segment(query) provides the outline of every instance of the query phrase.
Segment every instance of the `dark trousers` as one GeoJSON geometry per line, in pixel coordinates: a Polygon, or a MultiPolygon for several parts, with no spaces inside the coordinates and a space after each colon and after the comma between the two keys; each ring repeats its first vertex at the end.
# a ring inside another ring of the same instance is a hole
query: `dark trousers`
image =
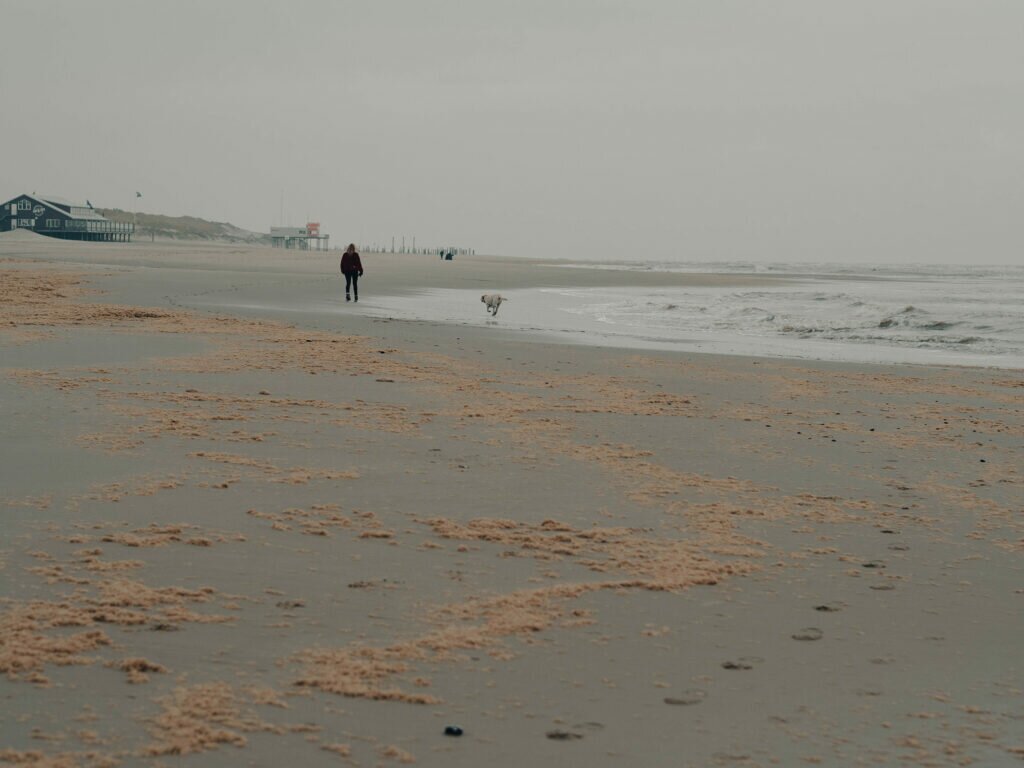
{"type": "Polygon", "coordinates": [[[348,272],[344,273],[345,279],[345,286],[346,296],[351,290],[358,299],[358,272],[348,272]]]}

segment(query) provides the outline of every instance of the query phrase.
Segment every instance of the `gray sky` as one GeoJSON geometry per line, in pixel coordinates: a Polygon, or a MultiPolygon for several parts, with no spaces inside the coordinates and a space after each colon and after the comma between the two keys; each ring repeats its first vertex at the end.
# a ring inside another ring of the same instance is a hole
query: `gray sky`
{"type": "Polygon", "coordinates": [[[279,222],[283,192],[286,225],[319,219],[336,244],[417,237],[417,244],[462,244],[487,253],[578,258],[722,259],[1003,263],[1024,264],[1024,3],[1019,0],[829,0],[501,1],[258,2],[254,0],[0,1],[0,132],[5,150],[0,167],[0,199],[33,190],[130,210],[137,189],[141,211],[224,220],[260,232],[279,222]]]}

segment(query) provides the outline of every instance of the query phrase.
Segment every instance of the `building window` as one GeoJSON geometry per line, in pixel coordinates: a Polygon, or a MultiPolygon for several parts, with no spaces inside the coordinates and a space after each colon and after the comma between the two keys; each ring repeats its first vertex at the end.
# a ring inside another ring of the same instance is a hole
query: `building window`
{"type": "Polygon", "coordinates": [[[32,205],[31,201],[23,199],[23,200],[18,201],[18,210],[23,211],[27,211],[32,209],[32,205]]]}
{"type": "Polygon", "coordinates": [[[47,229],[53,229],[60,228],[60,219],[47,219],[45,225],[47,229]]]}

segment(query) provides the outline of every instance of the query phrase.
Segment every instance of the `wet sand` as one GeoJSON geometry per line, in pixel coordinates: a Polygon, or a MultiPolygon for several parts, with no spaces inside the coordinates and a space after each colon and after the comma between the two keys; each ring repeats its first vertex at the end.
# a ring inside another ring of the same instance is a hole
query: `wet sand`
{"type": "MultiPolygon", "coordinates": [[[[68,244],[21,236],[0,238],[0,401],[4,418],[0,499],[0,765],[550,765],[1012,765],[1024,758],[1022,424],[1024,385],[1019,371],[822,364],[538,343],[485,322],[476,327],[370,318],[340,301],[336,257],[224,246],[68,244]],[[267,307],[270,295],[331,304],[331,311],[284,315],[267,307]]],[[[550,269],[530,261],[370,255],[362,293],[397,295],[426,286],[507,290],[530,286],[737,280],[731,277],[550,269]]]]}

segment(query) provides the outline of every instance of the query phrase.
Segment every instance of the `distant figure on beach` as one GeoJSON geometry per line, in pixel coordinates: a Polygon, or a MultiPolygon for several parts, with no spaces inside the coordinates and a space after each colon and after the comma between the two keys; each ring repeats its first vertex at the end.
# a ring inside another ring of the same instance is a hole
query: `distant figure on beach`
{"type": "Polygon", "coordinates": [[[353,295],[355,301],[358,302],[358,278],[363,275],[363,269],[359,254],[356,250],[355,244],[349,244],[340,261],[340,269],[345,278],[345,295],[346,301],[351,300],[353,295]]]}

